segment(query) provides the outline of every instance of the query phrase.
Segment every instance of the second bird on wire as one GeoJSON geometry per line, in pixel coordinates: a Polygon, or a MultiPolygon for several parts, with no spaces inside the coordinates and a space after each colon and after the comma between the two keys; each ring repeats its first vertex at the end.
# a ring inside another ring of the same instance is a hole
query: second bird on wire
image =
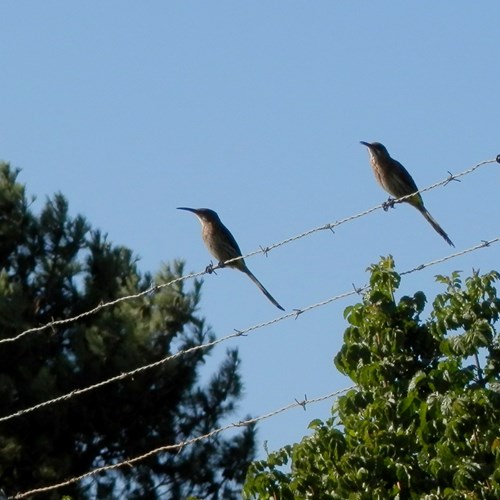
{"type": "MultiPolygon", "coordinates": [[[[243,256],[235,239],[231,233],[224,225],[215,211],[207,208],[201,208],[197,209],[185,207],[178,207],[178,209],[189,211],[195,214],[201,223],[203,240],[210,252],[219,262],[219,266],[223,267],[226,261],[232,259],[243,256]]],[[[284,309],[272,296],[248,268],[243,258],[225,264],[225,265],[236,269],[247,274],[269,300],[278,308],[284,311],[284,309]]]]}
{"type": "Polygon", "coordinates": [[[378,142],[369,143],[362,141],[360,142],[369,149],[370,161],[374,173],[377,180],[384,190],[397,199],[415,193],[415,195],[403,200],[418,209],[435,230],[442,236],[449,245],[455,246],[446,233],[426,209],[415,182],[403,165],[390,156],[385,146],[378,142]]]}

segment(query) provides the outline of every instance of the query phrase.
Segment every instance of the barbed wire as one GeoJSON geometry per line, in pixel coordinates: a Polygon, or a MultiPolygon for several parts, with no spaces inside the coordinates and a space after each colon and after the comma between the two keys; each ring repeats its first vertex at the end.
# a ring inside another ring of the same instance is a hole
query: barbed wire
{"type": "MultiPolygon", "coordinates": [[[[151,363],[83,388],[74,390],[58,397],[43,402],[0,418],[0,423],[22,416],[59,402],[66,401],[80,395],[97,389],[112,383],[132,377],[138,374],[162,365],[172,360],[199,350],[207,349],[214,346],[234,338],[245,336],[249,333],[265,327],[267,327],[291,317],[297,318],[302,314],[344,298],[366,291],[370,285],[364,285],[360,287],[355,287],[351,290],[334,296],[322,301],[312,304],[301,309],[297,309],[276,318],[249,327],[243,330],[237,330],[233,333],[212,341],[183,350],[151,363]]],[[[435,265],[490,246],[500,241],[500,236],[489,240],[485,240],[480,243],[465,249],[417,266],[408,270],[400,272],[400,276],[411,274],[435,265]]]]}
{"type": "MultiPolygon", "coordinates": [[[[266,254],[270,251],[276,248],[302,238],[323,230],[332,230],[341,225],[352,221],[367,215],[381,209],[386,211],[389,203],[385,202],[369,209],[345,218],[339,220],[333,223],[328,223],[306,231],[295,236],[286,239],[282,241],[249,253],[243,257],[237,257],[227,261],[226,263],[243,258],[250,257],[254,255],[263,253],[266,254]]],[[[449,173],[448,177],[431,185],[419,190],[414,193],[392,200],[390,205],[401,203],[417,194],[426,192],[441,186],[445,186],[454,180],[457,180],[461,177],[471,174],[479,168],[484,165],[497,162],[496,159],[482,161],[470,168],[457,174],[449,173]]]]}
{"type": "MultiPolygon", "coordinates": [[[[337,222],[329,223],[308,230],[281,241],[248,253],[244,255],[230,259],[221,264],[207,266],[205,270],[182,276],[162,284],[156,284],[141,292],[121,297],[105,303],[101,303],[92,309],[72,317],[51,321],[41,326],[33,327],[23,331],[14,337],[0,339],[0,344],[7,343],[11,343],[19,340],[30,334],[40,332],[52,328],[72,323],[90,315],[96,314],[103,309],[110,307],[122,302],[139,298],[149,294],[158,292],[161,289],[175,284],[182,281],[202,276],[206,274],[210,274],[215,270],[221,268],[230,263],[237,260],[249,258],[259,254],[267,254],[274,249],[311,235],[317,232],[325,230],[332,230],[339,226],[365,216],[380,209],[387,210],[388,202],[383,203],[361,212],[336,221],[337,222]]],[[[496,159],[486,160],[480,162],[472,167],[457,174],[451,174],[450,171],[448,177],[416,192],[390,201],[392,205],[403,202],[417,193],[423,193],[441,186],[444,186],[455,180],[472,173],[482,166],[491,163],[497,162],[498,156],[496,159]]]]}
{"type": "MultiPolygon", "coordinates": [[[[80,476],[74,477],[60,483],[16,494],[13,499],[24,498],[36,494],[51,491],[75,483],[99,473],[133,464],[156,454],[173,449],[181,449],[204,439],[208,439],[218,434],[235,427],[247,426],[262,420],[270,418],[299,406],[305,409],[306,405],[326,400],[353,388],[349,387],[315,399],[298,401],[264,415],[243,421],[236,422],[211,431],[209,433],[174,444],[163,446],[149,451],[143,454],[121,462],[100,467],[92,470],[80,476]]],[[[244,330],[237,330],[232,334],[217,340],[181,351],[154,363],[117,376],[84,389],[77,390],[55,399],[0,419],[0,422],[35,410],[56,402],[71,398],[77,395],[97,388],[103,385],[132,376],[138,373],[155,367],[177,357],[200,349],[207,348],[236,337],[242,336],[251,331],[273,324],[290,317],[297,317],[303,313],[365,290],[370,286],[365,286],[337,295],[326,300],[289,313],[269,321],[252,326],[244,330]]],[[[407,275],[492,245],[500,241],[499,236],[446,256],[414,267],[398,274],[407,275]]],[[[187,278],[191,275],[175,279],[171,282],[151,287],[152,290],[164,287],[187,278]]],[[[139,296],[151,293],[151,290],[134,295],[139,296]]],[[[193,273],[193,276],[200,276],[206,272],[193,273]]],[[[124,297],[116,300],[120,301],[128,299],[124,297]]],[[[253,253],[262,253],[262,251],[253,253]]],[[[118,302],[114,301],[110,304],[118,302]]]]}
{"type": "Polygon", "coordinates": [[[111,307],[125,301],[139,298],[150,294],[155,293],[159,290],[185,280],[201,276],[209,272],[207,270],[193,273],[176,278],[168,282],[161,284],[156,284],[152,285],[147,289],[141,292],[121,297],[108,302],[102,303],[89,310],[72,317],[58,320],[54,320],[44,325],[28,329],[11,338],[0,339],[0,344],[5,343],[11,343],[19,340],[27,335],[45,330],[51,328],[75,322],[87,316],[93,315],[106,308],[111,307]]]}
{"type": "Polygon", "coordinates": [[[357,386],[350,386],[313,399],[308,399],[306,395],[303,400],[295,400],[294,402],[265,414],[245,420],[232,423],[222,427],[213,430],[203,435],[188,439],[178,443],[162,446],[151,450],[141,455],[117,463],[99,467],[79,476],[75,476],[60,483],[19,493],[8,499],[22,499],[34,494],[45,493],[83,480],[100,473],[120,468],[124,466],[131,466],[136,463],[159,453],[176,449],[180,450],[199,441],[211,438],[230,429],[248,426],[263,420],[268,419],[295,408],[301,407],[305,410],[307,405],[318,403],[332,398],[348,391],[357,386]]]}
{"type": "Polygon", "coordinates": [[[300,310],[296,309],[293,311],[273,319],[254,325],[242,330],[237,330],[233,333],[212,341],[202,344],[197,345],[170,355],[155,362],[137,368],[86,387],[74,390],[58,397],[43,402],[31,407],[19,411],[8,416],[0,417],[0,423],[7,421],[59,402],[68,400],[80,395],[102,387],[117,381],[123,380],[134,376],[145,371],[158,367],[172,360],[199,350],[204,350],[237,337],[245,336],[249,333],[262,328],[267,327],[291,317],[297,317],[303,313],[356,293],[356,291],[350,291],[345,293],[332,297],[324,301],[310,305],[305,308],[300,310]]]}
{"type": "Polygon", "coordinates": [[[484,240],[478,244],[463,250],[429,262],[415,267],[409,270],[399,273],[401,276],[413,273],[434,265],[440,264],[441,263],[452,259],[472,252],[489,246],[500,241],[500,237],[497,237],[490,240],[484,240]]]}

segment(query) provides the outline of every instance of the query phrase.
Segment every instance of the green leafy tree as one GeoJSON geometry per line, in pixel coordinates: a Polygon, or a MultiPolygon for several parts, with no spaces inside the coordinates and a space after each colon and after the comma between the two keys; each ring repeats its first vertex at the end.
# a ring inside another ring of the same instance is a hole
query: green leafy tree
{"type": "MultiPolygon", "coordinates": [[[[84,473],[97,466],[119,462],[164,445],[177,443],[213,430],[234,411],[242,390],[237,350],[230,350],[208,383],[200,385],[199,370],[209,353],[209,349],[200,349],[127,379],[0,423],[0,486],[8,495],[50,485],[84,473]]],[[[32,213],[23,185],[17,182],[18,173],[5,164],[0,164],[0,339],[11,338],[28,328],[82,313],[101,303],[146,290],[153,278],[138,271],[135,258],[128,248],[112,245],[100,231],[93,231],[83,216],[71,217],[64,197],[60,193],[47,200],[39,216],[32,213]]],[[[172,353],[212,340],[215,336],[196,312],[200,299],[201,281],[194,281],[188,290],[182,281],[140,299],[124,301],[74,322],[25,336],[16,341],[0,344],[0,416],[4,416],[161,359],[172,353]]],[[[218,435],[181,449],[154,455],[131,467],[124,467],[57,490],[43,498],[130,498],[152,499],[163,498],[238,498],[248,464],[254,457],[255,428],[248,427],[228,439],[218,435]]],[[[162,268],[155,278],[158,283],[169,281],[183,274],[183,263],[175,262],[162,268]]]]}
{"type": "Polygon", "coordinates": [[[498,331],[500,304],[495,285],[500,276],[495,271],[481,276],[476,272],[463,282],[458,273],[436,278],[446,289],[435,298],[429,319],[421,320],[427,298],[421,291],[396,301],[395,296],[401,277],[395,272],[392,258],[387,258],[371,268],[370,287],[362,302],[346,309],[345,316],[349,324],[344,335],[344,344],[335,358],[336,367],[357,384],[335,403],[332,419],[311,422],[312,434],[293,446],[288,446],[251,465],[244,488],[245,496],[263,498],[365,499],[406,498],[500,499],[500,341],[498,331]]]}

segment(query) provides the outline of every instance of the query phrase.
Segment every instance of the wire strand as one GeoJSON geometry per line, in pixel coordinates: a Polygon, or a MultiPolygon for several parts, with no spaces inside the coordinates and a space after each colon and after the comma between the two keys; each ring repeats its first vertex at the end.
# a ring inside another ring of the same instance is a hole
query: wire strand
{"type": "Polygon", "coordinates": [[[485,248],[500,241],[500,237],[497,237],[490,240],[484,240],[478,244],[463,250],[429,262],[415,267],[409,270],[398,273],[401,275],[405,275],[422,270],[428,267],[439,264],[452,259],[475,251],[480,249],[485,248]]]}
{"type": "Polygon", "coordinates": [[[213,430],[203,435],[188,439],[179,443],[158,447],[143,454],[121,462],[96,468],[82,475],[73,477],[60,483],[19,493],[14,496],[8,498],[17,499],[21,499],[36,494],[48,492],[80,481],[100,473],[126,466],[130,466],[147,458],[162,452],[178,449],[179,451],[186,446],[191,445],[202,440],[208,439],[228,430],[237,427],[244,427],[275,416],[282,413],[298,407],[306,408],[307,405],[321,402],[332,398],[348,391],[356,386],[350,386],[350,387],[335,391],[323,396],[311,399],[304,398],[302,401],[295,400],[294,402],[263,415],[242,421],[235,422],[213,430]]]}
{"type": "MultiPolygon", "coordinates": [[[[244,255],[227,260],[221,265],[209,266],[203,271],[197,272],[182,276],[163,284],[153,285],[148,289],[138,293],[122,297],[109,302],[103,303],[85,312],[69,318],[54,320],[44,325],[27,329],[15,336],[10,338],[0,339],[0,344],[7,343],[11,343],[19,340],[30,334],[43,331],[47,329],[75,322],[87,316],[95,314],[105,308],[111,307],[124,301],[136,299],[149,294],[155,293],[161,289],[167,287],[184,280],[202,276],[222,267],[227,264],[240,259],[246,259],[258,254],[267,254],[272,250],[323,230],[332,230],[341,225],[360,218],[380,209],[387,210],[387,202],[384,203],[345,218],[313,228],[281,241],[248,253],[244,255]]],[[[470,168],[457,174],[451,174],[446,178],[416,192],[421,193],[446,185],[453,181],[470,174],[482,166],[491,163],[496,163],[496,159],[482,161],[470,168]]],[[[394,203],[400,203],[415,195],[415,193],[394,200],[394,203]]]]}
{"type": "Polygon", "coordinates": [[[0,340],[0,344],[5,343],[11,343],[19,340],[29,334],[43,331],[47,329],[75,322],[87,316],[95,314],[103,309],[113,306],[124,301],[135,299],[145,296],[152,293],[155,293],[159,290],[185,280],[201,276],[207,273],[206,269],[205,271],[197,272],[182,276],[165,283],[151,286],[147,289],[141,292],[121,297],[105,303],[101,303],[94,308],[72,317],[58,320],[54,320],[44,325],[28,329],[13,337],[2,339],[0,340]]]}

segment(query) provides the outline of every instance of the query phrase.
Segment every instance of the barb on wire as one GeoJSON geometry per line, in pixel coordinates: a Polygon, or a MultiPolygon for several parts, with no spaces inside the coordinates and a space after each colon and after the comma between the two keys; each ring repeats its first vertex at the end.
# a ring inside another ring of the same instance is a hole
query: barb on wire
{"type": "MultiPolygon", "coordinates": [[[[207,343],[198,345],[185,350],[175,353],[150,364],[142,366],[133,370],[102,381],[90,386],[74,390],[68,393],[17,412],[0,418],[0,423],[4,422],[29,413],[53,404],[64,401],[99,388],[117,381],[123,380],[143,372],[157,367],[173,359],[198,350],[209,348],[234,338],[245,336],[249,333],[272,325],[288,318],[292,317],[296,319],[302,314],[344,298],[358,294],[358,295],[369,289],[369,285],[358,287],[353,285],[353,290],[336,295],[325,300],[308,306],[302,309],[295,309],[288,313],[268,321],[257,324],[242,330],[234,329],[234,333],[228,335],[207,343]]],[[[500,241],[500,236],[490,240],[485,240],[478,244],[463,250],[429,262],[421,264],[411,269],[399,273],[401,276],[420,271],[429,267],[466,254],[491,245],[500,241]]]]}
{"type": "MultiPolygon", "coordinates": [[[[246,259],[258,254],[264,254],[267,256],[270,251],[274,249],[323,230],[331,230],[334,234],[334,228],[362,217],[381,209],[387,210],[387,202],[384,203],[332,223],[328,223],[318,227],[310,229],[294,236],[252,252],[236,257],[215,265],[211,263],[202,271],[179,277],[169,282],[157,285],[153,285],[143,292],[122,297],[106,303],[102,303],[90,310],[70,318],[54,320],[44,325],[28,329],[13,337],[4,339],[0,339],[0,344],[14,342],[24,337],[29,334],[43,331],[47,329],[75,322],[87,316],[95,314],[105,308],[111,307],[121,302],[128,300],[136,299],[149,294],[154,293],[163,288],[184,280],[190,279],[207,274],[217,273],[215,271],[234,261],[242,259],[246,259]]],[[[482,166],[487,164],[496,162],[500,156],[499,154],[495,160],[486,160],[482,161],[470,168],[457,174],[451,174],[446,178],[416,192],[422,193],[447,184],[452,180],[458,180],[458,178],[470,174],[482,166]]],[[[413,193],[397,199],[391,199],[390,204],[400,203],[416,194],[413,193]]]]}
{"type": "Polygon", "coordinates": [[[213,274],[217,275],[216,269],[221,266],[214,265],[214,264],[211,260],[209,264],[205,269],[205,272],[208,274],[213,274]]]}
{"type": "Polygon", "coordinates": [[[232,423],[222,427],[213,430],[205,434],[177,443],[156,448],[136,457],[130,458],[118,463],[107,465],[93,469],[82,475],[73,477],[65,481],[45,487],[35,489],[19,493],[9,498],[16,499],[22,499],[36,494],[49,492],[77,482],[103,472],[120,468],[124,466],[132,467],[134,464],[159,453],[172,450],[181,449],[202,440],[210,438],[235,427],[239,427],[248,426],[263,420],[268,419],[297,407],[301,407],[305,409],[306,405],[317,403],[327,400],[346,392],[356,386],[354,386],[335,391],[323,396],[308,400],[307,397],[302,401],[297,401],[263,415],[245,420],[232,423]]]}
{"type": "Polygon", "coordinates": [[[301,401],[295,399],[296,404],[302,407],[305,412],[306,410],[306,406],[308,402],[307,395],[304,395],[304,399],[301,401]]]}
{"type": "Polygon", "coordinates": [[[461,179],[458,179],[452,172],[448,171],[449,176],[444,185],[445,186],[451,182],[453,181],[460,182],[461,182],[461,179]]]}

